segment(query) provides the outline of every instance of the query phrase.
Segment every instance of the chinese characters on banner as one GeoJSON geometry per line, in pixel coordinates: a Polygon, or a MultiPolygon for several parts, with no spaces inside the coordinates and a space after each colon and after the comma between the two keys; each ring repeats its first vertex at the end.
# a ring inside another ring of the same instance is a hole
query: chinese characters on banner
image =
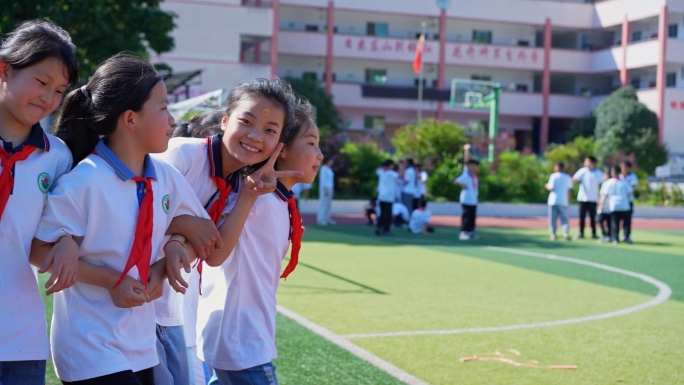
{"type": "MultiPolygon", "coordinates": [[[[543,53],[541,49],[530,47],[499,46],[467,43],[447,43],[445,55],[447,63],[466,63],[471,62],[476,65],[484,64],[503,65],[509,64],[515,66],[522,66],[534,68],[543,68],[543,53]]],[[[370,37],[361,36],[357,37],[343,37],[345,51],[359,53],[365,52],[372,53],[390,53],[404,55],[407,60],[412,60],[417,46],[417,40],[370,37]]],[[[425,55],[438,51],[438,43],[433,41],[425,44],[425,55]]]]}
{"type": "Polygon", "coordinates": [[[684,110],[684,101],[674,101],[674,100],[669,103],[671,109],[675,110],[677,109],[684,110]]]}

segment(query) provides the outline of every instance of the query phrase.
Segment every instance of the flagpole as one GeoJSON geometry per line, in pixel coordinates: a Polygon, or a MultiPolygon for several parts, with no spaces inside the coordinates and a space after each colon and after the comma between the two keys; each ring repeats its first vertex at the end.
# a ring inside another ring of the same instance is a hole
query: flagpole
{"type": "MultiPolygon", "coordinates": [[[[417,118],[417,122],[420,123],[422,116],[423,87],[424,72],[423,65],[424,61],[423,56],[424,58],[424,51],[420,57],[420,68],[418,90],[418,101],[417,118]]],[[[421,22],[422,29],[421,36],[426,40],[426,22],[421,22]]],[[[423,40],[423,45],[425,45],[425,40],[423,40]]]]}

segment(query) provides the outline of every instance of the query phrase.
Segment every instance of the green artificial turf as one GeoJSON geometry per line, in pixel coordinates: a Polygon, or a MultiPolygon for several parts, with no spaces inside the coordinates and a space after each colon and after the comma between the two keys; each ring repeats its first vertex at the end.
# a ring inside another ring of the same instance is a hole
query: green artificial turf
{"type": "MultiPolygon", "coordinates": [[[[599,245],[590,240],[549,242],[546,231],[533,229],[478,229],[481,240],[465,242],[457,241],[457,228],[440,228],[432,235],[416,235],[398,230],[393,238],[375,237],[370,227],[359,226],[307,227],[299,265],[287,281],[282,281],[278,296],[279,304],[340,335],[425,330],[443,330],[549,321],[610,312],[648,301],[657,293],[656,287],[634,278],[586,266],[507,253],[485,248],[493,246],[582,259],[648,275],[668,284],[673,291],[670,301],[626,316],[570,325],[502,332],[363,338],[350,338],[352,342],[430,384],[684,384],[684,378],[684,276],[684,237],[677,231],[635,231],[635,245],[599,245]],[[497,350],[517,349],[523,358],[539,360],[540,365],[578,365],[578,370],[568,371],[521,367],[495,362],[459,362],[460,357],[497,350]]],[[[280,314],[277,319],[277,342],[279,357],[275,362],[279,381],[282,385],[319,384],[398,384],[394,378],[280,314]]],[[[47,384],[58,384],[49,362],[47,384]]],[[[51,302],[48,298],[46,306],[50,319],[51,302]]]]}

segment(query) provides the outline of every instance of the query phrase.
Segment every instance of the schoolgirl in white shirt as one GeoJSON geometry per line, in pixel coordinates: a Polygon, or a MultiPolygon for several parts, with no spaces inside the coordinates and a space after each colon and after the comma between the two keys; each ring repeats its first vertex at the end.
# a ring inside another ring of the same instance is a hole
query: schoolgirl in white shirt
{"type": "MultiPolygon", "coordinates": [[[[272,166],[263,164],[272,155],[277,156],[276,149],[285,126],[292,121],[294,96],[289,84],[281,80],[256,79],[238,85],[229,93],[224,111],[207,113],[206,119],[198,117],[195,121],[203,120],[203,124],[197,124],[189,134],[193,136],[209,136],[205,138],[175,138],[170,141],[169,150],[156,156],[171,164],[183,174],[216,224],[226,205],[231,192],[236,192],[242,174],[249,174],[248,187],[238,200],[241,210],[248,212],[254,202],[254,196],[274,191],[276,185],[274,176],[270,187],[262,179],[265,169],[272,166]],[[254,186],[261,181],[262,187],[254,186]]],[[[160,348],[160,356],[168,358],[155,373],[155,378],[173,376],[175,385],[186,383],[191,376],[201,381],[204,374],[196,353],[195,332],[197,305],[199,298],[198,285],[185,287],[185,277],[178,277],[178,267],[169,266],[170,274],[169,286],[163,297],[155,303],[159,339],[165,343],[160,348]],[[179,337],[171,341],[163,336],[170,334],[183,336],[184,326],[191,343],[179,337]],[[189,354],[192,365],[186,365],[189,354]],[[182,315],[184,307],[186,316],[182,315]]],[[[227,256],[232,250],[246,220],[245,216],[233,215],[218,228],[223,239],[222,247],[215,252],[227,256]]],[[[190,217],[178,217],[172,224],[170,232],[186,235],[196,249],[203,249],[202,233],[194,224],[197,220],[190,217]]],[[[191,280],[200,283],[201,261],[192,272],[191,280]]]]}
{"type": "Polygon", "coordinates": [[[164,245],[167,229],[173,218],[180,215],[208,216],[183,177],[170,165],[153,159],[147,154],[165,151],[171,135],[173,119],[167,109],[167,92],[162,78],[150,63],[136,56],[120,54],[102,62],[87,85],[73,91],[66,98],[57,133],[68,145],[77,164],[73,170],[61,178],[49,196],[33,244],[37,259],[44,258],[46,245],[64,237],[77,239],[80,244],[77,252],[80,259],[78,281],[75,285],[55,295],[51,337],[53,358],[57,375],[65,384],[154,384],[152,367],[158,364],[153,306],[149,301],[160,295],[165,261],[154,262],[162,246],[167,257],[186,253],[180,242],[170,241],[164,245]]]}
{"type": "MultiPolygon", "coordinates": [[[[294,270],[298,257],[302,232],[300,217],[289,189],[296,183],[311,183],[318,172],[323,156],[318,145],[320,132],[312,119],[311,106],[303,101],[296,109],[295,122],[282,137],[285,146],[269,162],[278,170],[291,170],[296,171],[280,177],[275,193],[259,196],[251,209],[234,250],[229,257],[207,258],[207,263],[221,269],[212,269],[205,279],[198,314],[198,351],[200,358],[214,368],[214,375],[209,384],[277,384],[274,367],[271,362],[277,355],[275,343],[276,292],[280,278],[285,278],[294,270]],[[281,264],[291,241],[292,249],[288,265],[281,275],[281,264]]],[[[229,204],[226,209],[232,217],[240,208],[239,200],[233,209],[229,204]]],[[[247,187],[243,183],[240,194],[247,187]]]]}
{"type": "MultiPolygon", "coordinates": [[[[48,193],[54,185],[55,180],[71,168],[72,159],[69,150],[61,140],[44,132],[39,121],[52,113],[59,105],[66,89],[77,80],[75,48],[67,32],[55,24],[44,20],[35,20],[22,23],[3,37],[0,47],[0,240],[3,262],[0,271],[0,312],[2,319],[0,330],[0,384],[44,384],[45,378],[46,360],[50,355],[44,308],[35,274],[29,262],[30,248],[48,193]]],[[[47,294],[66,288],[75,282],[75,263],[63,267],[61,259],[51,260],[40,270],[44,273],[54,260],[57,267],[48,281],[47,294]]]]}

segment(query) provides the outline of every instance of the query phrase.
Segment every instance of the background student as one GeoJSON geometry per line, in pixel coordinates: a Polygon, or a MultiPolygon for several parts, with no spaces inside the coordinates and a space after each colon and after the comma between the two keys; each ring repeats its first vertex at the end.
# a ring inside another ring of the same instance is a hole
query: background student
{"type": "Polygon", "coordinates": [[[377,189],[378,193],[378,198],[380,209],[380,215],[376,232],[377,235],[381,235],[390,233],[390,225],[391,227],[393,213],[392,206],[396,196],[396,185],[399,174],[395,169],[395,164],[392,160],[388,159],[382,163],[381,167],[377,170],[378,180],[378,185],[377,189]]]}
{"type": "Polygon", "coordinates": [[[414,204],[415,196],[417,193],[417,185],[416,180],[417,176],[416,171],[414,166],[414,162],[412,158],[408,158],[406,161],[406,166],[401,176],[403,184],[401,192],[401,201],[410,211],[414,209],[414,204]]]}
{"type": "Polygon", "coordinates": [[[572,177],[572,183],[580,183],[577,199],[579,203],[579,235],[574,238],[579,239],[584,238],[585,219],[588,214],[591,227],[592,235],[592,239],[597,239],[595,218],[596,218],[598,196],[599,190],[599,186],[603,181],[603,174],[600,170],[596,169],[596,158],[589,156],[584,161],[584,167],[580,168],[572,177]]]}
{"type": "Polygon", "coordinates": [[[334,160],[331,158],[326,160],[325,164],[320,168],[319,187],[319,202],[317,218],[317,224],[325,226],[326,225],[335,225],[336,223],[331,217],[331,207],[334,191],[334,171],[331,169],[334,164],[334,160]]]}
{"type": "Polygon", "coordinates": [[[623,241],[630,244],[632,243],[631,236],[632,224],[632,220],[634,209],[634,201],[636,193],[636,189],[638,184],[638,178],[635,173],[631,172],[632,166],[630,161],[625,161],[621,163],[622,175],[622,179],[631,187],[633,192],[630,198],[630,209],[625,219],[624,230],[624,236],[623,241]]]}
{"type": "Polygon", "coordinates": [[[598,205],[602,208],[607,205],[611,215],[611,242],[616,245],[619,241],[619,235],[620,223],[624,223],[629,211],[629,198],[632,193],[632,187],[625,181],[620,179],[621,169],[619,166],[611,167],[611,179],[605,182],[601,189],[601,198],[598,205]]]}
{"type": "MultiPolygon", "coordinates": [[[[30,248],[49,192],[57,179],[71,168],[72,160],[70,151],[61,140],[44,132],[38,122],[52,113],[59,106],[64,92],[78,80],[75,48],[68,33],[54,23],[43,20],[34,20],[22,23],[4,36],[0,45],[0,201],[0,244],[2,248],[2,267],[0,271],[0,311],[2,322],[0,329],[0,384],[19,384],[36,385],[45,383],[46,359],[50,357],[50,349],[45,318],[45,309],[36,277],[29,261],[30,248]]],[[[48,295],[68,287],[75,282],[77,263],[63,264],[59,253],[53,253],[46,265],[38,264],[41,273],[51,270],[52,274],[46,285],[48,295]]],[[[75,247],[71,238],[57,241],[59,247],[75,247]]]]}
{"type": "MultiPolygon", "coordinates": [[[[609,209],[608,205],[604,204],[597,207],[598,219],[598,224],[602,234],[601,238],[598,241],[598,243],[610,242],[611,226],[611,213],[609,209]]],[[[603,180],[607,182],[610,178],[611,172],[610,167],[605,166],[604,169],[604,175],[603,180]]],[[[600,192],[600,196],[605,194],[605,189],[602,185],[600,192]]]]}
{"type": "Polygon", "coordinates": [[[570,241],[569,226],[569,222],[567,216],[567,208],[569,204],[569,196],[572,186],[572,182],[570,176],[564,172],[564,165],[561,161],[554,165],[554,172],[550,177],[545,187],[549,192],[549,196],[547,202],[549,210],[548,219],[549,217],[549,230],[551,240],[556,240],[556,229],[558,219],[560,219],[564,238],[570,241]]]}
{"type": "Polygon", "coordinates": [[[434,228],[430,225],[431,215],[430,210],[427,210],[427,202],[422,199],[419,203],[419,207],[411,213],[410,220],[408,224],[408,230],[415,234],[428,234],[434,232],[434,228]]]}
{"type": "Polygon", "coordinates": [[[470,155],[471,146],[469,143],[464,146],[464,172],[453,182],[461,187],[460,200],[462,209],[461,228],[459,236],[459,240],[463,240],[478,239],[479,237],[475,235],[476,220],[478,199],[478,190],[479,186],[477,172],[480,163],[470,155]]]}

